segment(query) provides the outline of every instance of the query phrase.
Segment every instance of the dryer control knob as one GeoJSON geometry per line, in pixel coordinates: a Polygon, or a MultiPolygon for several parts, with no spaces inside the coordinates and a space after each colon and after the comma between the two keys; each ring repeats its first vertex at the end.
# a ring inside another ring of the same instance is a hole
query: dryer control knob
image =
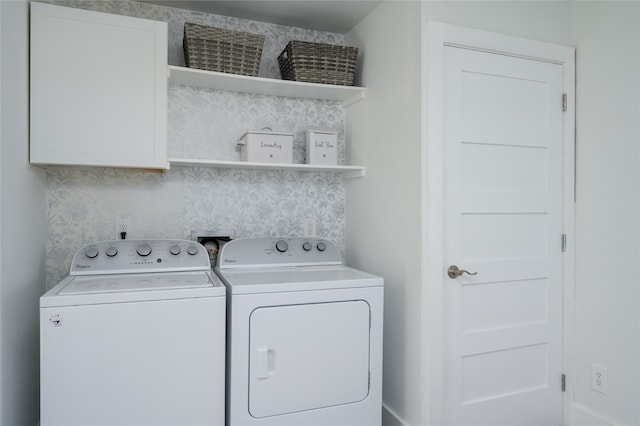
{"type": "Polygon", "coordinates": [[[194,245],[190,245],[187,249],[187,253],[190,255],[196,255],[198,252],[198,248],[194,245]]]}
{"type": "Polygon", "coordinates": [[[172,255],[176,255],[180,254],[181,250],[178,244],[175,244],[171,246],[169,250],[172,255]]]}
{"type": "Polygon", "coordinates": [[[151,254],[152,250],[151,246],[147,243],[143,243],[138,246],[136,250],[139,255],[144,257],[145,256],[149,256],[147,255],[151,254]]]}
{"type": "Polygon", "coordinates": [[[309,251],[313,248],[312,247],[311,243],[307,242],[304,242],[302,248],[303,246],[303,250],[308,251],[309,251]]]}
{"type": "Polygon", "coordinates": [[[317,243],[317,247],[318,251],[325,251],[326,247],[326,245],[323,241],[317,243]]]}
{"type": "Polygon", "coordinates": [[[90,258],[94,258],[97,257],[98,253],[98,250],[94,247],[89,247],[85,252],[86,257],[90,258]]]}
{"type": "Polygon", "coordinates": [[[105,254],[110,257],[113,257],[117,255],[118,253],[117,247],[111,246],[105,250],[105,254]]]}
{"type": "Polygon", "coordinates": [[[283,240],[278,240],[276,243],[276,249],[280,252],[285,252],[287,251],[289,247],[287,242],[283,240]]]}

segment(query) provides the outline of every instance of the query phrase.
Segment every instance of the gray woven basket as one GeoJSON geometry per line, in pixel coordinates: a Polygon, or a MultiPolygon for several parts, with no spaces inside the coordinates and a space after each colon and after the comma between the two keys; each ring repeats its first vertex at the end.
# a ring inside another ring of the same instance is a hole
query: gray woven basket
{"type": "Polygon", "coordinates": [[[354,82],[355,71],[358,52],[358,48],[292,40],[278,57],[278,61],[282,79],[305,82],[352,86],[354,82]]]}
{"type": "Polygon", "coordinates": [[[242,32],[216,28],[192,23],[185,23],[183,44],[186,66],[192,68],[252,76],[258,75],[264,40],[264,36],[242,32]]]}

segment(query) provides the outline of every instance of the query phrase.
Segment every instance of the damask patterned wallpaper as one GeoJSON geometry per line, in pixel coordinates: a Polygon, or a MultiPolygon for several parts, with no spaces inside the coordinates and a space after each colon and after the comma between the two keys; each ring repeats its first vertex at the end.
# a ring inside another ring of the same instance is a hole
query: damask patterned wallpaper
{"type": "MultiPolygon", "coordinates": [[[[51,287],[68,274],[72,256],[85,243],[115,238],[115,220],[119,217],[132,218],[133,238],[189,238],[192,229],[218,229],[235,231],[237,237],[277,235],[303,235],[303,221],[312,220],[316,223],[317,236],[334,241],[344,252],[344,188],[342,178],[333,173],[195,168],[173,168],[164,174],[148,173],[116,169],[48,169],[47,176],[48,237],[47,242],[47,288],[51,287]]],[[[246,130],[267,128],[293,132],[295,140],[294,162],[304,163],[302,131],[307,125],[338,128],[339,162],[344,162],[344,113],[339,102],[284,98],[170,86],[168,116],[168,152],[170,157],[235,160],[240,159],[234,145],[246,130]]],[[[126,0],[65,0],[47,2],[62,5],[169,22],[169,63],[184,66],[182,46],[183,22],[193,22],[266,35],[259,76],[279,79],[277,56],[291,39],[341,44],[345,41],[341,35],[169,8],[126,0]]]]}
{"type": "Polygon", "coordinates": [[[257,130],[265,128],[294,134],[294,163],[304,163],[304,128],[309,126],[334,128],[338,130],[338,162],[344,164],[344,114],[340,102],[264,96],[221,91],[205,90],[181,86],[170,86],[169,91],[168,122],[168,156],[175,158],[186,158],[232,160],[240,160],[240,154],[236,147],[237,142],[247,130],[257,130]]]}

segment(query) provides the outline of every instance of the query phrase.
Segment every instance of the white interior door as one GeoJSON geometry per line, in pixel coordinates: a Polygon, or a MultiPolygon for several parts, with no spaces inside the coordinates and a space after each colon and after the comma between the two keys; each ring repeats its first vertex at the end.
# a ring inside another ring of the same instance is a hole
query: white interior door
{"type": "Polygon", "coordinates": [[[445,382],[445,421],[451,425],[560,425],[562,421],[562,296],[563,128],[562,105],[563,71],[559,64],[453,47],[444,48],[444,258],[445,382]],[[451,264],[473,273],[450,278],[447,270],[451,264]]]}

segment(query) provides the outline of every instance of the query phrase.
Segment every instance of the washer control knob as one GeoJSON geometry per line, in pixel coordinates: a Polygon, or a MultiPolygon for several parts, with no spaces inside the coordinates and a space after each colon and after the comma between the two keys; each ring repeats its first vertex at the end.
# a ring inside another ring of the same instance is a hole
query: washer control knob
{"type": "Polygon", "coordinates": [[[97,257],[98,253],[98,252],[97,248],[93,247],[89,247],[85,252],[86,257],[90,258],[94,258],[97,257]]]}
{"type": "Polygon", "coordinates": [[[326,245],[323,241],[317,243],[317,247],[318,251],[325,251],[326,247],[326,245]]]}
{"type": "Polygon", "coordinates": [[[196,255],[198,252],[198,248],[194,245],[190,245],[187,249],[187,253],[190,255],[196,255]]]}
{"type": "Polygon", "coordinates": [[[180,254],[181,250],[178,244],[175,244],[171,246],[169,250],[172,255],[176,255],[180,254]]]}
{"type": "Polygon", "coordinates": [[[303,250],[308,251],[309,251],[313,248],[312,247],[311,243],[307,242],[304,242],[302,248],[303,246],[303,250]]]}
{"type": "Polygon", "coordinates": [[[276,243],[276,248],[279,252],[283,252],[282,253],[287,251],[289,247],[288,248],[288,243],[284,240],[278,240],[276,243]]]}
{"type": "Polygon", "coordinates": [[[138,246],[136,250],[138,255],[145,257],[151,254],[152,250],[151,246],[147,243],[143,243],[138,246]]]}
{"type": "Polygon", "coordinates": [[[110,257],[113,257],[117,255],[118,253],[117,247],[111,246],[105,250],[105,254],[110,257]]]}

